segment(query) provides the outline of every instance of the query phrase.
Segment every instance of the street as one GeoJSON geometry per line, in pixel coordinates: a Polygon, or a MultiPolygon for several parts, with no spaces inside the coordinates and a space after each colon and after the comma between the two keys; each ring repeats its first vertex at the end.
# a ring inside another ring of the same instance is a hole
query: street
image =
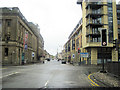
{"type": "Polygon", "coordinates": [[[2,88],[74,88],[87,87],[91,87],[96,86],[97,88],[97,85],[96,85],[90,81],[89,76],[89,72],[87,71],[91,69],[89,67],[81,66],[75,66],[68,64],[61,64],[61,61],[53,60],[49,61],[45,61],[45,64],[41,64],[39,63],[31,65],[15,66],[11,66],[5,67],[3,68],[2,83],[2,88]]]}

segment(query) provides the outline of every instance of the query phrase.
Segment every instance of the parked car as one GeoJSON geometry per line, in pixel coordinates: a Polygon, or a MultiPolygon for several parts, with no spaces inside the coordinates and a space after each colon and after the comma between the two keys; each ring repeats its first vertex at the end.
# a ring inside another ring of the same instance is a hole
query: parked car
{"type": "Polygon", "coordinates": [[[50,61],[50,58],[46,58],[47,61],[50,61]]]}
{"type": "Polygon", "coordinates": [[[64,64],[66,64],[66,61],[63,59],[61,63],[64,64]]]}
{"type": "Polygon", "coordinates": [[[59,62],[61,59],[58,59],[59,62]]]}

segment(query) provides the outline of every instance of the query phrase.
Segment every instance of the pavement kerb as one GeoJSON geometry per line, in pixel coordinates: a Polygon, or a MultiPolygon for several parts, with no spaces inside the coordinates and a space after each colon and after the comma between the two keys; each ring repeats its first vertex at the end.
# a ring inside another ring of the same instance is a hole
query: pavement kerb
{"type": "Polygon", "coordinates": [[[93,82],[95,81],[90,78],[94,73],[88,75],[88,79],[92,82],[91,84],[92,86],[96,86],[99,87],[99,85],[95,82],[93,82]]]}
{"type": "Polygon", "coordinates": [[[104,84],[106,87],[114,87],[108,84],[110,83],[105,83],[101,80],[96,77],[95,74],[98,73],[97,71],[96,73],[94,73],[91,75],[94,79],[100,83],[104,84]]]}
{"type": "Polygon", "coordinates": [[[104,87],[116,87],[113,85],[109,83],[111,82],[109,82],[104,78],[100,79],[102,78],[97,75],[95,75],[101,73],[99,72],[94,72],[96,73],[92,73],[91,76],[93,81],[95,80],[93,80],[94,78],[97,82],[102,84],[106,86],[104,87]]]}

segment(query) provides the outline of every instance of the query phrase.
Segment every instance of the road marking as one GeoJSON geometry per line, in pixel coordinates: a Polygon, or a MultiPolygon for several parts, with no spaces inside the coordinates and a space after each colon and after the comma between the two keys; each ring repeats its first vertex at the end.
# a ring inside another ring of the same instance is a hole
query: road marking
{"type": "Polygon", "coordinates": [[[49,81],[49,80],[45,83],[45,87],[46,87],[49,81]]]}
{"type": "Polygon", "coordinates": [[[4,69],[8,69],[6,68],[1,68],[4,69]]]}
{"type": "Polygon", "coordinates": [[[0,68],[1,70],[4,69],[8,69],[6,68],[0,68]]]}
{"type": "Polygon", "coordinates": [[[92,74],[90,74],[89,73],[88,78],[94,85],[99,86],[98,84],[93,81],[90,77],[92,74]]]}
{"type": "Polygon", "coordinates": [[[15,74],[19,73],[21,72],[13,72],[13,73],[0,77],[1,78],[7,77],[15,74]]]}
{"type": "Polygon", "coordinates": [[[96,86],[92,83],[91,84],[92,86],[96,86]]]}

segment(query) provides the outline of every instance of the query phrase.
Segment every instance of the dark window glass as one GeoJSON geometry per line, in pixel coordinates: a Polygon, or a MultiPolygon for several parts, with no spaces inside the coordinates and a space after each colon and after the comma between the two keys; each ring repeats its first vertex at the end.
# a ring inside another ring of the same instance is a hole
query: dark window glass
{"type": "Polygon", "coordinates": [[[6,22],[8,27],[12,26],[11,25],[11,19],[7,19],[6,22]]]}
{"type": "Polygon", "coordinates": [[[112,57],[112,49],[110,48],[105,48],[101,50],[99,47],[98,52],[98,59],[104,59],[102,58],[106,59],[110,59],[111,61],[112,57]],[[104,52],[104,53],[103,54],[103,52],[104,52]]]}
{"type": "Polygon", "coordinates": [[[113,40],[113,13],[112,4],[111,0],[108,0],[108,22],[109,30],[108,28],[109,36],[109,42],[110,44],[113,40]]]}
{"type": "Polygon", "coordinates": [[[75,40],[72,40],[72,50],[76,49],[75,48],[75,40]]]}
{"type": "Polygon", "coordinates": [[[70,43],[68,43],[68,51],[70,51],[70,43]]]}
{"type": "Polygon", "coordinates": [[[5,48],[5,56],[8,56],[8,48],[5,48]]]}

